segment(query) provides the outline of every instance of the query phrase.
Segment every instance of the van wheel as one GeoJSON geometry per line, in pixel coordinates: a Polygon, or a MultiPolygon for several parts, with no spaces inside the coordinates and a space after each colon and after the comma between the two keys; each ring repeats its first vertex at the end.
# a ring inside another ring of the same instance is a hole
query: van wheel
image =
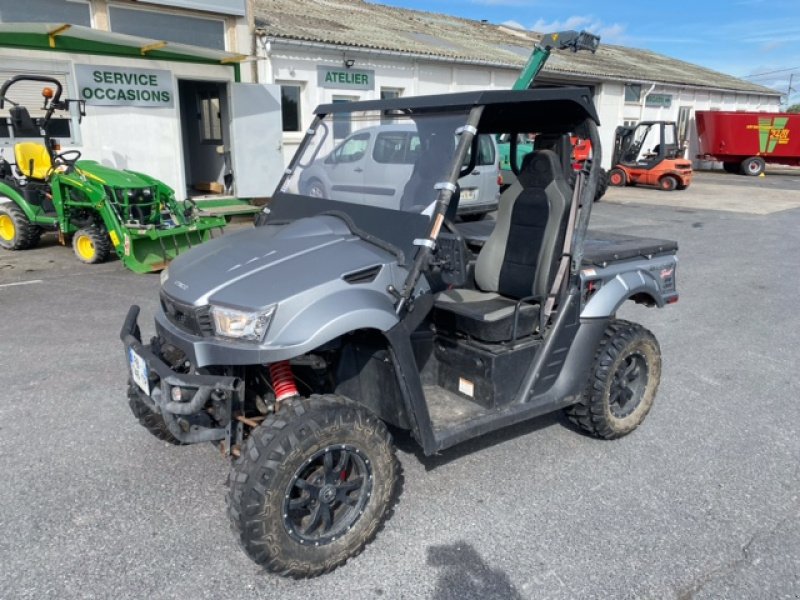
{"type": "Polygon", "coordinates": [[[2,202],[0,206],[0,247],[7,250],[23,250],[31,248],[38,244],[42,231],[38,226],[30,222],[22,209],[16,204],[12,202],[2,202]]]}
{"type": "Polygon", "coordinates": [[[742,161],[740,169],[742,174],[750,176],[760,176],[765,170],[765,161],[759,157],[751,157],[742,161]]]}
{"type": "Polygon", "coordinates": [[[320,180],[316,179],[311,179],[307,185],[307,195],[312,197],[319,198],[327,198],[328,196],[324,184],[320,180]]]}
{"type": "Polygon", "coordinates": [[[228,501],[228,513],[239,543],[250,558],[268,571],[299,578],[316,576],[331,571],[359,553],[374,536],[390,512],[399,478],[399,466],[391,438],[383,422],[369,412],[341,396],[324,395],[285,401],[277,412],[252,431],[232,468],[228,501]]]}
{"type": "Polygon", "coordinates": [[[677,188],[679,183],[677,178],[671,175],[665,175],[659,180],[658,184],[660,189],[664,191],[673,191],[677,188]]]}
{"type": "Polygon", "coordinates": [[[660,382],[661,366],[661,356],[658,342],[650,331],[637,324],[621,320],[614,320],[608,326],[598,349],[588,384],[584,391],[580,402],[566,409],[567,415],[574,424],[596,437],[607,439],[619,438],[633,431],[642,423],[652,406],[660,382]]]}

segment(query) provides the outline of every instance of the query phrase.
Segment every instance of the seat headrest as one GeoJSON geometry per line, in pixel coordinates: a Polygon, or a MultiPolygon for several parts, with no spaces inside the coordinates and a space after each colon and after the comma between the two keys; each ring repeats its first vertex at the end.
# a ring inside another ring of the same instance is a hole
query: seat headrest
{"type": "Polygon", "coordinates": [[[564,174],[557,154],[551,150],[542,149],[533,152],[525,156],[522,162],[518,178],[520,182],[525,188],[536,187],[544,188],[555,180],[564,180],[564,174]]]}

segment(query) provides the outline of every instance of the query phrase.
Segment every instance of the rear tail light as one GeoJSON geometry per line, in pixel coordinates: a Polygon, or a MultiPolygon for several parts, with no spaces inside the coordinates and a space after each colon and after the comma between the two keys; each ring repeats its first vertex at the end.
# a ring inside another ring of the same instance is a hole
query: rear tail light
{"type": "Polygon", "coordinates": [[[497,180],[497,184],[498,186],[502,186],[503,184],[503,178],[502,174],[498,174],[497,180]]]}

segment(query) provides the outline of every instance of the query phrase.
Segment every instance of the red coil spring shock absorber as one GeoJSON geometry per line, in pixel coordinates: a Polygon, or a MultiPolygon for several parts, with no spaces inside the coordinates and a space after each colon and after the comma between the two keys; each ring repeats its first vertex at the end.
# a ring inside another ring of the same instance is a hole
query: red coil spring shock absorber
{"type": "Polygon", "coordinates": [[[277,402],[299,395],[288,359],[284,361],[273,363],[268,366],[277,402]]]}

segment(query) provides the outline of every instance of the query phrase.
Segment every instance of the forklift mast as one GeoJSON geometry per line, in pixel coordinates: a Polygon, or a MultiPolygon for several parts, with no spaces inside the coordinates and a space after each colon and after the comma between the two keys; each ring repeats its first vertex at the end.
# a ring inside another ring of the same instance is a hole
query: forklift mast
{"type": "Polygon", "coordinates": [[[600,37],[585,31],[578,32],[573,30],[544,34],[536,45],[520,75],[512,87],[513,90],[524,90],[530,88],[541,70],[547,61],[553,49],[563,50],[568,48],[574,52],[581,50],[588,50],[595,53],[599,45],[600,37]]]}

